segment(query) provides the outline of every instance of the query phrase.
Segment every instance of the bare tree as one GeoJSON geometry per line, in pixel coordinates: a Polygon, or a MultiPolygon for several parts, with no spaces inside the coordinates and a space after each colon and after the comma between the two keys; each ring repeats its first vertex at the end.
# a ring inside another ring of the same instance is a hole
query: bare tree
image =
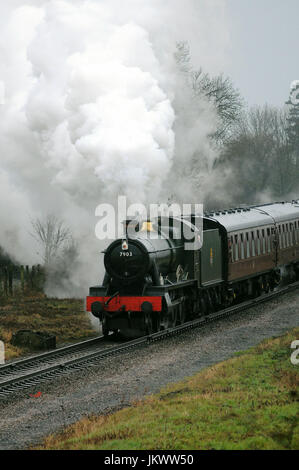
{"type": "Polygon", "coordinates": [[[243,102],[241,97],[239,91],[235,89],[233,84],[230,78],[219,75],[211,78],[209,74],[200,70],[192,73],[192,86],[195,96],[203,95],[214,104],[220,119],[218,130],[213,137],[218,141],[222,141],[230,137],[233,127],[240,117],[243,106],[243,102]]]}
{"type": "Polygon", "coordinates": [[[202,69],[198,70],[194,70],[191,63],[191,58],[190,49],[188,43],[183,41],[178,43],[175,58],[180,71],[184,74],[189,85],[192,90],[195,99],[198,97],[204,97],[215,106],[219,119],[219,125],[216,133],[212,137],[217,141],[222,142],[231,136],[235,124],[239,119],[244,106],[240,93],[234,86],[230,78],[219,75],[212,78],[208,73],[204,73],[202,69]]]}
{"type": "Polygon", "coordinates": [[[258,201],[261,194],[265,193],[272,197],[286,198],[298,188],[298,174],[296,170],[296,166],[288,140],[287,125],[287,113],[282,109],[266,105],[262,107],[254,107],[245,112],[235,127],[234,133],[225,146],[220,160],[218,164],[231,169],[231,181],[227,181],[227,187],[235,191],[235,200],[240,202],[251,203],[258,201]]]}
{"type": "Polygon", "coordinates": [[[299,172],[299,81],[296,81],[292,84],[289,99],[286,103],[287,107],[287,128],[288,142],[292,152],[294,160],[296,161],[296,169],[297,175],[299,172]]]}
{"type": "Polygon", "coordinates": [[[176,44],[175,60],[177,64],[180,71],[184,73],[188,74],[192,72],[191,59],[190,48],[188,42],[184,41],[181,41],[176,44]]]}
{"type": "Polygon", "coordinates": [[[66,243],[72,240],[71,232],[69,228],[65,225],[63,221],[59,219],[53,214],[48,214],[44,221],[38,218],[32,221],[31,223],[33,230],[33,236],[41,246],[43,251],[43,260],[46,266],[49,266],[57,257],[60,250],[64,247],[66,243]]]}

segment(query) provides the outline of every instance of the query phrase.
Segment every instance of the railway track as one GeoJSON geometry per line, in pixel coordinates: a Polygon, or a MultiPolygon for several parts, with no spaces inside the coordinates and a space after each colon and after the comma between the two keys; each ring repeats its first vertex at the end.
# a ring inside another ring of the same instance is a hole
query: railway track
{"type": "Polygon", "coordinates": [[[85,369],[87,367],[98,363],[100,359],[120,354],[142,345],[150,344],[168,337],[177,335],[189,330],[202,327],[217,320],[237,314],[245,311],[260,304],[281,296],[299,288],[299,281],[273,292],[214,313],[208,316],[191,321],[179,326],[133,340],[124,342],[113,346],[109,345],[107,338],[101,337],[78,343],[32,357],[14,362],[0,367],[0,399],[6,398],[13,394],[38,385],[46,381],[51,380],[61,375],[68,374],[72,371],[85,369]]]}

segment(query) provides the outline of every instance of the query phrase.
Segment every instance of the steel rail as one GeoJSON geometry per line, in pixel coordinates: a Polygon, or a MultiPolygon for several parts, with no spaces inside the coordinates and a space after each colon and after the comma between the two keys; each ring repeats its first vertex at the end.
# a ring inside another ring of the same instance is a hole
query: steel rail
{"type": "Polygon", "coordinates": [[[57,349],[51,350],[41,354],[35,355],[22,359],[14,361],[4,365],[0,366],[0,384],[2,379],[5,375],[9,375],[15,373],[19,370],[24,370],[27,368],[31,368],[42,363],[50,362],[55,359],[63,358],[63,357],[72,353],[74,354],[81,351],[95,347],[101,343],[105,338],[102,336],[79,342],[62,347],[57,349]]]}
{"type": "Polygon", "coordinates": [[[69,374],[71,371],[84,369],[88,366],[96,364],[102,359],[123,353],[142,345],[147,345],[165,338],[177,335],[192,329],[203,327],[208,324],[233,315],[244,312],[258,305],[298,289],[299,281],[268,294],[264,294],[259,297],[211,314],[207,316],[190,321],[181,325],[126,342],[120,345],[88,352],[88,344],[102,343],[103,337],[79,343],[54,351],[30,358],[19,361],[0,368],[0,398],[4,398],[15,392],[34,386],[63,374],[69,374]],[[75,348],[81,345],[86,345],[86,353],[76,358],[67,359],[53,364],[37,362],[42,358],[48,360],[49,356],[53,359],[56,352],[59,358],[60,351],[65,353],[68,349],[71,354],[75,348]],[[13,366],[13,364],[19,365],[20,371],[19,375],[13,376],[1,381],[1,371],[7,367],[13,366]],[[38,369],[29,371],[21,367],[22,364],[26,366],[30,365],[30,360],[35,361],[35,365],[38,369]]]}

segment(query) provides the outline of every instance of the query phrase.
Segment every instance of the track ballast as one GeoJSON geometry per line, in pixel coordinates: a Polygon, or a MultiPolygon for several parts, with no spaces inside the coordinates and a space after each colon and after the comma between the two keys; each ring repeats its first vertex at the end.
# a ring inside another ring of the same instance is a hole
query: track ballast
{"type": "Polygon", "coordinates": [[[73,371],[77,370],[81,370],[98,363],[99,360],[126,352],[127,351],[142,345],[150,344],[168,337],[177,335],[192,329],[203,327],[208,324],[232,315],[243,312],[260,304],[266,302],[297,289],[299,286],[299,281],[273,292],[214,313],[208,316],[199,318],[179,326],[133,340],[124,342],[115,346],[109,346],[107,338],[101,337],[74,344],[66,347],[44,353],[33,357],[20,360],[0,367],[0,398],[6,398],[13,394],[53,379],[59,376],[68,374],[73,371]]]}

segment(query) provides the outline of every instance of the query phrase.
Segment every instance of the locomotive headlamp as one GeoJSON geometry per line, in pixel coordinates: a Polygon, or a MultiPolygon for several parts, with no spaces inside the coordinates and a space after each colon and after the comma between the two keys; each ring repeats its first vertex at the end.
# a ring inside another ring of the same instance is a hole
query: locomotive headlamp
{"type": "Polygon", "coordinates": [[[122,245],[122,250],[124,251],[128,250],[129,246],[128,247],[128,242],[127,240],[123,240],[122,245]]]}

